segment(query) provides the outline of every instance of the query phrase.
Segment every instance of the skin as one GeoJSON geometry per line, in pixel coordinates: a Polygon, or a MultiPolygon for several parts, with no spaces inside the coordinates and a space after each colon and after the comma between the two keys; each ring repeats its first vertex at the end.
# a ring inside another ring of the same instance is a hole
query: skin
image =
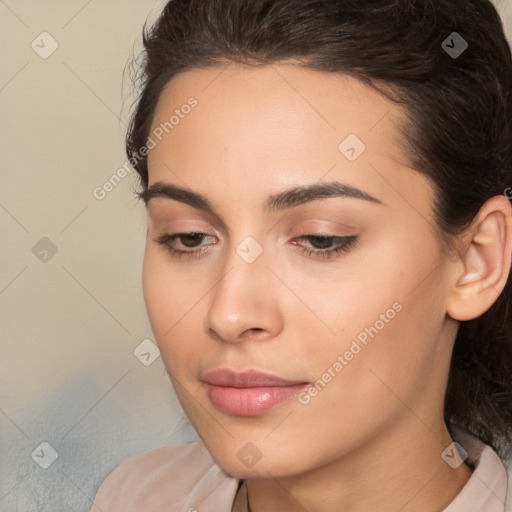
{"type": "Polygon", "coordinates": [[[215,216],[170,198],[153,198],[148,203],[148,232],[143,272],[143,290],[149,318],[166,367],[184,411],[219,466],[229,474],[246,480],[252,512],[292,511],[440,511],[453,500],[472,474],[466,463],[453,470],[440,456],[452,441],[443,420],[443,402],[451,354],[459,320],[474,319],[489,308],[503,288],[510,268],[512,222],[510,204],[504,196],[488,199],[471,227],[460,237],[461,257],[448,257],[440,245],[432,215],[433,188],[428,179],[411,169],[400,146],[398,127],[405,114],[374,90],[351,77],[301,69],[288,62],[255,68],[237,65],[191,70],[174,78],[161,95],[151,127],[156,128],[193,96],[199,104],[149,152],[149,186],[159,182],[175,184],[206,196],[215,208],[215,216]],[[256,417],[241,417],[220,412],[210,401],[200,378],[203,372],[220,367],[241,371],[252,368],[292,380],[316,382],[362,331],[376,322],[396,302],[403,307],[355,357],[306,405],[293,398],[256,417]],[[268,196],[294,186],[333,181],[358,187],[384,204],[343,197],[322,198],[281,212],[263,212],[263,205],[268,196]],[[307,249],[322,249],[312,241],[297,238],[307,234],[359,237],[357,245],[328,260],[296,249],[298,244],[307,249]],[[197,231],[209,235],[193,244],[177,237],[172,244],[176,249],[206,251],[195,258],[173,256],[157,240],[161,235],[197,231]],[[366,150],[352,163],[337,148],[351,132],[364,142],[366,150]],[[257,240],[264,252],[249,264],[235,250],[248,235],[257,240]],[[247,443],[253,443],[262,457],[250,468],[236,454],[247,443]],[[478,279],[464,285],[463,275],[478,271],[478,279]]]}

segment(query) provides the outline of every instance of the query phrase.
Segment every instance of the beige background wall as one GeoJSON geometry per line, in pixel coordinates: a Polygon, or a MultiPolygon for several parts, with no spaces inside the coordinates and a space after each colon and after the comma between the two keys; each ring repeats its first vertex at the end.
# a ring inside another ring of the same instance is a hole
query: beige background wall
{"type": "MultiPolygon", "coordinates": [[[[0,359],[0,511],[86,512],[99,482],[124,458],[159,446],[198,438],[184,420],[159,357],[146,367],[135,355],[138,345],[153,337],[145,313],[140,278],[145,232],[144,209],[132,196],[137,184],[132,172],[102,199],[94,197],[94,190],[102,185],[124,164],[123,139],[130,104],[129,83],[122,83],[122,73],[135,41],[137,52],[142,24],[148,15],[153,20],[164,0],[65,0],[0,0],[0,95],[1,117],[0,160],[0,226],[3,239],[0,266],[1,355],[0,359]],[[47,56],[56,43],[59,48],[47,56]]],[[[512,0],[503,0],[498,4],[509,31],[512,35],[512,0]]],[[[146,354],[148,344],[138,349],[146,354]]]]}

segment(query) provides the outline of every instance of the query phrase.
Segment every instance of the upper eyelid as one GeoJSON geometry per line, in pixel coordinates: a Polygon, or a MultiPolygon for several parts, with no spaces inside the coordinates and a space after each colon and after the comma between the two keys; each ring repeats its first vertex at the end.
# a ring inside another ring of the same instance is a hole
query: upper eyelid
{"type": "MultiPolygon", "coordinates": [[[[338,229],[347,230],[351,231],[360,229],[360,226],[352,225],[342,222],[326,218],[322,219],[310,219],[306,218],[305,221],[309,223],[327,223],[338,227],[338,229]]],[[[337,235],[330,232],[331,229],[324,224],[320,224],[318,228],[309,228],[305,230],[305,234],[323,236],[323,230],[327,231],[326,236],[349,236],[347,235],[337,235]]],[[[215,220],[212,222],[208,220],[198,219],[193,219],[191,223],[200,223],[205,222],[211,225],[215,234],[228,231],[233,234],[233,230],[227,226],[222,222],[220,230],[215,220]]],[[[174,233],[181,233],[202,232],[209,235],[210,233],[208,227],[202,227],[198,229],[188,228],[173,230],[174,233]]],[[[280,222],[273,224],[270,229],[267,230],[267,233],[274,230],[280,223],[280,222]]],[[[171,217],[173,221],[180,217],[177,215],[171,217]]],[[[294,224],[302,224],[302,220],[301,222],[294,222],[294,224]]],[[[289,233],[289,229],[284,230],[289,233]]],[[[152,220],[150,214],[150,222],[152,220]]]]}
{"type": "MultiPolygon", "coordinates": [[[[198,218],[194,219],[194,222],[206,222],[212,225],[216,231],[222,231],[232,233],[232,229],[216,214],[207,212],[191,206],[198,218]],[[199,215],[204,218],[200,220],[199,215]]],[[[154,217],[158,217],[161,215],[151,211],[157,208],[157,201],[161,199],[168,202],[184,205],[183,203],[176,203],[175,201],[169,200],[163,197],[156,197],[147,203],[146,204],[146,209],[150,222],[154,217]]],[[[164,212],[163,217],[170,218],[174,220],[177,218],[181,218],[181,215],[170,215],[164,212]]]]}
{"type": "MultiPolygon", "coordinates": [[[[314,237],[337,238],[346,238],[354,236],[359,236],[360,227],[351,226],[338,222],[324,220],[323,222],[329,222],[330,224],[337,225],[339,229],[343,229],[343,233],[332,233],[333,228],[329,228],[324,223],[316,227],[308,227],[295,230],[289,229],[283,230],[285,231],[279,238],[280,240],[286,238],[299,239],[302,237],[314,237]]],[[[215,227],[211,229],[198,226],[198,228],[192,227],[190,228],[186,227],[174,229],[163,229],[161,234],[178,235],[183,235],[195,233],[204,235],[207,237],[214,237],[218,238],[224,234],[215,227]]],[[[308,222],[315,222],[311,220],[308,222]]],[[[321,222],[319,219],[317,222],[321,222]]]]}
{"type": "MultiPolygon", "coordinates": [[[[347,234],[334,234],[326,230],[322,230],[309,229],[311,230],[306,230],[302,233],[293,235],[292,238],[314,237],[335,238],[349,238],[357,235],[347,234]]],[[[203,235],[207,237],[217,237],[217,234],[213,234],[209,232],[202,229],[192,229],[190,230],[166,230],[158,236],[164,236],[168,235],[170,236],[189,235],[196,234],[203,235]]]]}

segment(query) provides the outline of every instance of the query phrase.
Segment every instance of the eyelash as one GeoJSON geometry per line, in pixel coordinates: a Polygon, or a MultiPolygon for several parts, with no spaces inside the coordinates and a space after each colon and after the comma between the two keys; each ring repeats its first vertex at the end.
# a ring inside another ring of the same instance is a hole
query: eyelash
{"type": "MultiPolygon", "coordinates": [[[[357,236],[333,236],[317,235],[311,234],[298,237],[299,240],[308,240],[315,239],[325,241],[331,240],[333,242],[338,242],[337,246],[331,249],[324,250],[316,249],[308,249],[297,244],[297,250],[310,256],[321,259],[329,259],[338,257],[341,253],[346,253],[357,245],[358,240],[357,236]]],[[[182,256],[186,256],[190,258],[196,258],[208,251],[205,249],[193,250],[189,251],[177,249],[170,244],[177,238],[188,236],[200,236],[203,238],[209,236],[208,234],[199,232],[190,232],[186,233],[165,234],[157,238],[157,243],[163,246],[169,252],[172,257],[176,257],[180,261],[182,256]]]]}

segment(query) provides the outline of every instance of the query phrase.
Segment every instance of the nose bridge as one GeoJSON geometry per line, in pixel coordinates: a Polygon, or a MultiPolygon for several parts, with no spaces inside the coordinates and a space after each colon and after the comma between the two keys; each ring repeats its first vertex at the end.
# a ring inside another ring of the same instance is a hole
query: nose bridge
{"type": "Polygon", "coordinates": [[[271,283],[272,273],[266,268],[267,260],[263,245],[254,236],[246,236],[239,242],[229,248],[229,252],[225,257],[220,278],[213,290],[206,318],[206,329],[215,331],[218,336],[225,341],[238,341],[245,331],[257,329],[274,333],[279,329],[279,320],[278,301],[274,295],[271,283]]]}

